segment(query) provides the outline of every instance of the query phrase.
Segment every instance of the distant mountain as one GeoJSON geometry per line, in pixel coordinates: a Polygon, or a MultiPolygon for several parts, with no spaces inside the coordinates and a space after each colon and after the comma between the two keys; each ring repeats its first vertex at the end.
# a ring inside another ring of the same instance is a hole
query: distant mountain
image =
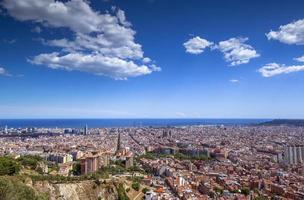
{"type": "Polygon", "coordinates": [[[266,122],[261,123],[258,125],[274,125],[279,126],[279,125],[296,126],[304,126],[304,119],[276,119],[266,122]]]}

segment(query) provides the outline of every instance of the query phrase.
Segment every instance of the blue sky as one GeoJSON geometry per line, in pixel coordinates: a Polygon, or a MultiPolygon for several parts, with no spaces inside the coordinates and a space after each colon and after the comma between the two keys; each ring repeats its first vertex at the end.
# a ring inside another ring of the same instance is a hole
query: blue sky
{"type": "Polygon", "coordinates": [[[304,118],[304,47],[304,1],[240,1],[152,0],[99,0],[93,1],[73,0],[60,2],[52,0],[2,0],[0,20],[0,118],[191,118],[304,118]]]}

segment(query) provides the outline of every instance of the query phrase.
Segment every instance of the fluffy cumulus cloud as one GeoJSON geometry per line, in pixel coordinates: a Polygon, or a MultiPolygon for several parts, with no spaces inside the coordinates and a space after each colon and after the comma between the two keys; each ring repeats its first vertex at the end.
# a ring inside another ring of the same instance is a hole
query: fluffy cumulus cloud
{"type": "Polygon", "coordinates": [[[183,44],[186,49],[186,52],[193,54],[199,54],[203,53],[205,49],[209,47],[213,50],[217,50],[221,51],[224,55],[224,57],[225,61],[230,63],[231,66],[234,66],[247,63],[253,58],[259,57],[260,56],[253,47],[244,43],[249,40],[247,39],[249,38],[242,38],[244,37],[236,38],[231,38],[227,40],[223,41],[221,41],[217,44],[214,44],[214,43],[200,37],[196,36],[189,40],[183,44]]]}
{"type": "Polygon", "coordinates": [[[42,25],[48,28],[67,28],[71,30],[73,34],[72,39],[62,38],[46,39],[42,39],[43,44],[58,48],[57,52],[45,53],[35,56],[31,61],[32,63],[46,66],[56,69],[76,70],[101,75],[108,76],[117,79],[123,79],[152,73],[154,71],[159,71],[160,68],[151,63],[151,58],[145,57],[141,45],[135,42],[135,36],[136,32],[132,28],[132,24],[127,21],[124,11],[115,8],[113,13],[107,13],[103,14],[92,9],[88,1],[82,0],[71,0],[63,2],[52,0],[26,0],[22,1],[16,0],[4,0],[1,4],[8,12],[11,16],[20,21],[32,21],[42,25]]]}
{"type": "Polygon", "coordinates": [[[288,66],[282,65],[275,63],[270,63],[260,68],[258,71],[259,72],[265,77],[271,77],[276,76],[282,74],[287,74],[295,72],[304,71],[304,65],[294,65],[288,66]]]}
{"type": "Polygon", "coordinates": [[[224,55],[224,59],[228,62],[229,62],[231,66],[234,66],[247,63],[253,58],[259,57],[260,56],[253,47],[244,43],[249,39],[247,38],[230,38],[230,39],[223,41],[219,42],[214,48],[220,50],[224,55]]]}
{"type": "Polygon", "coordinates": [[[86,1],[80,0],[74,0],[63,2],[52,0],[22,0],[24,1],[16,0],[4,0],[2,4],[4,8],[8,10],[9,14],[15,18],[21,21],[25,21],[30,20],[45,24],[50,26],[57,27],[67,27],[71,28],[74,32],[88,33],[96,31],[99,31],[101,23],[108,26],[118,20],[107,14],[103,15],[99,14],[98,12],[94,12],[86,1]]]}
{"type": "Polygon", "coordinates": [[[297,21],[296,21],[279,27],[279,30],[275,31],[270,31],[270,32],[266,34],[267,37],[270,41],[270,39],[277,40],[283,43],[290,44],[303,45],[304,43],[304,19],[302,19],[297,21]]]}
{"type": "Polygon", "coordinates": [[[204,49],[211,46],[213,43],[208,41],[208,40],[201,38],[197,36],[190,39],[186,42],[183,44],[186,49],[186,52],[192,54],[199,54],[203,53],[204,49]]]}
{"type": "Polygon", "coordinates": [[[47,65],[53,69],[58,69],[75,70],[93,73],[97,75],[106,75],[112,77],[116,79],[120,79],[128,77],[132,77],[136,76],[149,74],[152,72],[150,68],[144,65],[139,66],[132,61],[128,61],[115,57],[107,57],[100,54],[91,54],[73,53],[69,53],[61,56],[56,52],[48,54],[41,54],[35,57],[31,62],[38,65],[47,65]]]}
{"type": "Polygon", "coordinates": [[[304,55],[296,58],[293,59],[296,61],[300,62],[304,62],[304,55]]]}

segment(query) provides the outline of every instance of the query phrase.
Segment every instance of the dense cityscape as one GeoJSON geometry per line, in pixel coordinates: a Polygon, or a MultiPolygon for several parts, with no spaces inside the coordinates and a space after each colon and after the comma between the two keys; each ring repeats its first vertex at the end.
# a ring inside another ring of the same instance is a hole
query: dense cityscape
{"type": "MultiPolygon", "coordinates": [[[[53,176],[90,179],[95,173],[104,176],[98,177],[99,181],[109,179],[121,183],[126,198],[133,199],[250,199],[304,199],[304,134],[304,128],[300,127],[283,125],[277,126],[254,125],[250,126],[219,126],[152,127],[106,128],[90,128],[86,126],[80,129],[68,128],[10,128],[6,126],[1,129],[0,148],[0,154],[14,159],[27,158],[39,156],[40,160],[34,171],[39,167],[39,175],[43,177],[53,176]],[[104,172],[108,172],[105,178],[104,172]]],[[[25,166],[22,173],[33,173],[25,170],[25,166]]],[[[68,199],[63,192],[63,199],[68,199]]],[[[124,199],[119,195],[117,199],[124,199]]]]}

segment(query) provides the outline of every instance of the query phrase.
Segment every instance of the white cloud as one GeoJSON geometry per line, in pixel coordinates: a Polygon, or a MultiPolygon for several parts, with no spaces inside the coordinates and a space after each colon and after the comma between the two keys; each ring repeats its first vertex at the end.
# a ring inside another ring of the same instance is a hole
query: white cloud
{"type": "Polygon", "coordinates": [[[304,62],[304,55],[296,58],[293,59],[296,61],[300,62],[304,62]]]}
{"type": "Polygon", "coordinates": [[[304,19],[296,21],[295,21],[285,25],[282,25],[280,26],[278,31],[271,31],[265,35],[267,36],[267,37],[270,41],[270,39],[277,40],[283,43],[290,44],[303,45],[304,43],[304,19]]]}
{"type": "Polygon", "coordinates": [[[188,41],[183,44],[186,49],[186,53],[187,52],[191,54],[199,54],[203,53],[204,49],[212,45],[213,43],[208,41],[208,40],[201,38],[197,36],[188,40],[188,41]]]}
{"type": "Polygon", "coordinates": [[[239,80],[237,79],[232,79],[228,81],[231,81],[229,82],[235,83],[239,83],[239,80]]]}
{"type": "Polygon", "coordinates": [[[294,65],[288,66],[282,65],[275,63],[269,63],[259,69],[258,72],[259,72],[265,77],[271,77],[282,74],[288,74],[294,72],[304,71],[304,65],[294,65]]]}
{"type": "Polygon", "coordinates": [[[98,26],[102,24],[106,25],[110,25],[117,19],[109,15],[102,15],[92,10],[87,2],[82,0],[75,0],[67,1],[66,3],[58,1],[52,0],[26,0],[22,1],[18,0],[4,0],[2,3],[3,7],[7,9],[10,15],[19,20],[22,21],[32,20],[47,25],[55,27],[68,27],[76,32],[88,33],[99,30],[98,26]]]}
{"type": "Polygon", "coordinates": [[[0,67],[0,76],[10,76],[10,75],[6,69],[2,67],[0,67]]]}
{"type": "Polygon", "coordinates": [[[145,63],[147,63],[151,62],[151,59],[147,57],[145,57],[145,59],[144,57],[142,61],[145,63]]]}
{"type": "Polygon", "coordinates": [[[153,64],[152,64],[148,67],[150,67],[150,69],[153,69],[151,70],[157,72],[161,71],[161,68],[153,64]]]}
{"type": "Polygon", "coordinates": [[[6,72],[6,70],[4,68],[0,67],[0,75],[4,75],[6,72]]]}
{"type": "Polygon", "coordinates": [[[38,65],[46,65],[53,69],[64,69],[70,71],[76,70],[86,72],[92,73],[98,75],[103,75],[111,77],[115,79],[127,79],[128,77],[132,77],[149,74],[156,70],[145,65],[138,65],[132,61],[128,61],[115,57],[106,57],[99,54],[89,54],[89,55],[78,53],[72,53],[61,55],[56,52],[52,53],[46,54],[41,54],[35,57],[31,62],[38,65]]]}
{"type": "Polygon", "coordinates": [[[40,54],[32,59],[32,63],[47,66],[55,69],[78,70],[100,75],[113,77],[116,79],[124,79],[131,77],[148,74],[154,71],[160,71],[160,68],[154,65],[147,65],[147,57],[144,57],[144,53],[141,45],[135,42],[135,36],[136,32],[131,28],[131,23],[127,21],[124,11],[115,8],[116,13],[112,14],[109,13],[103,14],[92,9],[88,1],[84,0],[72,0],[64,2],[52,0],[28,0],[24,1],[14,0],[4,0],[1,4],[8,12],[14,18],[21,21],[32,21],[51,28],[69,28],[73,33],[73,39],[64,38],[47,40],[42,38],[43,44],[59,48],[58,52],[40,54]]]}
{"type": "Polygon", "coordinates": [[[244,43],[249,39],[247,38],[231,38],[228,40],[222,41],[217,45],[213,48],[219,50],[224,54],[224,58],[226,62],[230,62],[230,66],[234,66],[247,63],[251,60],[249,59],[255,58],[260,56],[253,47],[244,43]]]}
{"type": "MultiPolygon", "coordinates": [[[[132,59],[139,59],[143,57],[143,52],[140,44],[134,43],[132,34],[126,30],[125,34],[120,36],[116,35],[117,38],[110,38],[112,39],[106,38],[102,33],[94,37],[86,34],[78,33],[76,35],[75,40],[71,41],[65,38],[46,41],[45,43],[51,46],[59,47],[68,52],[80,51],[84,52],[89,51],[96,53],[97,52],[103,55],[106,55],[112,57],[117,57],[125,59],[127,58],[132,59]]],[[[132,31],[131,29],[128,31],[132,31]]]]}
{"type": "Polygon", "coordinates": [[[129,26],[131,26],[131,23],[126,20],[125,13],[123,10],[118,9],[116,15],[118,19],[121,24],[128,27],[129,26]]]}
{"type": "Polygon", "coordinates": [[[253,58],[259,57],[260,56],[253,47],[244,43],[249,40],[247,39],[249,38],[242,38],[244,37],[236,38],[231,38],[227,40],[223,41],[220,41],[217,45],[213,45],[214,43],[200,37],[196,36],[189,40],[183,44],[186,49],[186,52],[193,54],[202,54],[206,47],[211,47],[211,49],[220,51],[224,54],[224,58],[226,62],[229,62],[231,66],[234,66],[247,63],[253,58]]]}

